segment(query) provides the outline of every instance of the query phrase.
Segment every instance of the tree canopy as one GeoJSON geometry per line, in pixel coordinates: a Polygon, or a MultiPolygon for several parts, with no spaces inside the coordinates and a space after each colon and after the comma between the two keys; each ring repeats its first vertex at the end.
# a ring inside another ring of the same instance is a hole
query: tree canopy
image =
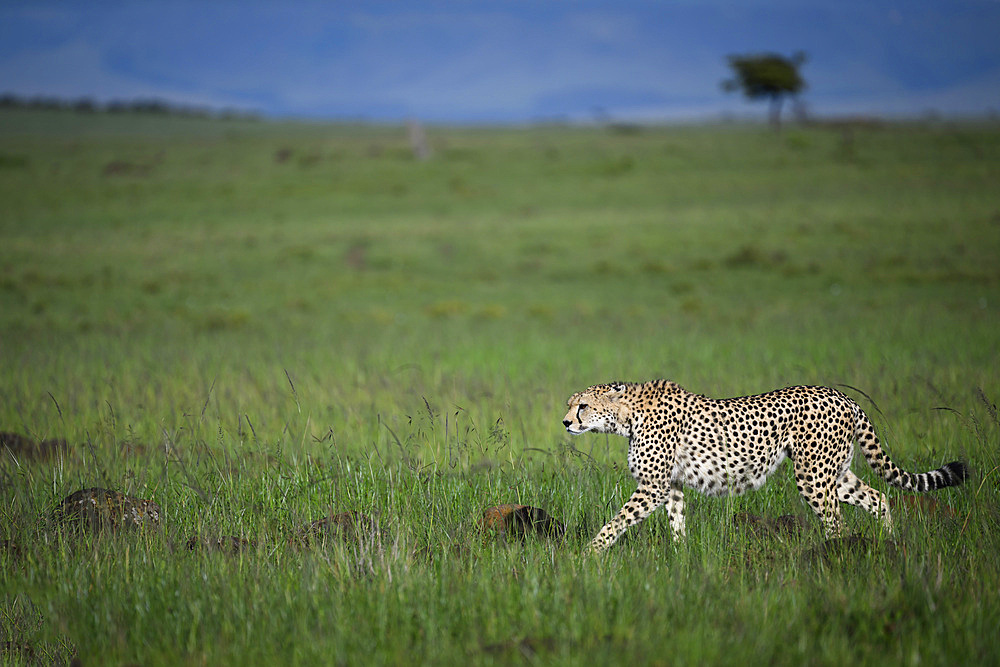
{"type": "Polygon", "coordinates": [[[777,128],[780,123],[780,115],[783,102],[786,97],[794,97],[805,88],[806,84],[799,71],[800,66],[806,61],[806,54],[800,51],[789,58],[773,53],[738,55],[728,55],[728,62],[734,73],[734,78],[723,81],[723,89],[729,92],[740,90],[749,100],[768,99],[771,105],[770,114],[771,123],[777,128]]]}

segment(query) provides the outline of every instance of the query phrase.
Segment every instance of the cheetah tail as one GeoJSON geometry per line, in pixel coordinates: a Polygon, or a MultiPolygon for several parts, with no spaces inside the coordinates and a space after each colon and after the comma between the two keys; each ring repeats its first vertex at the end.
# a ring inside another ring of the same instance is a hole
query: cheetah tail
{"type": "Polygon", "coordinates": [[[969,468],[964,462],[958,461],[949,463],[937,469],[923,473],[909,473],[897,467],[882,448],[873,426],[862,410],[856,407],[856,437],[858,445],[872,469],[890,484],[909,491],[926,492],[962,484],[969,476],[969,468]]]}

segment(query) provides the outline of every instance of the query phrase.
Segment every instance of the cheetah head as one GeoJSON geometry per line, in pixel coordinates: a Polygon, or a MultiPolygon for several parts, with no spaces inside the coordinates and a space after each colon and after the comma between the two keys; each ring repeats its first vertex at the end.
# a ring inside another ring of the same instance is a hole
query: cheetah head
{"type": "Polygon", "coordinates": [[[628,436],[628,419],[629,409],[626,402],[622,400],[627,385],[618,383],[593,386],[570,397],[567,403],[568,410],[562,422],[571,435],[578,435],[591,431],[624,435],[628,436]]]}

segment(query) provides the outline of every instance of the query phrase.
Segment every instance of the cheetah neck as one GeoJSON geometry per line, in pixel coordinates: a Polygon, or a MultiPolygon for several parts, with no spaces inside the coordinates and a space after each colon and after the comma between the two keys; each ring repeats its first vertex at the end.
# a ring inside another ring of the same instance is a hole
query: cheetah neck
{"type": "Polygon", "coordinates": [[[642,419],[641,415],[630,410],[619,415],[616,421],[616,434],[620,435],[626,438],[631,442],[635,435],[641,429],[642,419]]]}

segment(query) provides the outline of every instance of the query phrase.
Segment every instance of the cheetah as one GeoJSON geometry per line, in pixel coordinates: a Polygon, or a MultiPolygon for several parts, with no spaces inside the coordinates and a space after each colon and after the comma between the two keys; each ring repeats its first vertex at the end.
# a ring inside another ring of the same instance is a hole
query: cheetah
{"type": "Polygon", "coordinates": [[[787,457],[792,461],[797,489],[819,519],[828,538],[841,535],[842,526],[839,501],[861,507],[878,518],[891,534],[892,524],[887,498],[850,471],[855,439],[869,464],[886,482],[906,490],[924,492],[961,484],[969,476],[967,467],[960,460],[923,474],[907,473],[896,466],[882,449],[871,422],[856,402],[835,389],[819,386],[794,386],[759,395],[714,400],[688,391],[667,379],[642,383],[615,383],[595,385],[570,397],[563,423],[570,434],[578,435],[592,431],[620,435],[629,439],[628,465],[638,487],[615,517],[601,529],[589,545],[592,552],[608,549],[629,526],[639,523],[665,503],[674,540],[682,540],[685,534],[683,487],[690,487],[710,496],[736,495],[759,488],[787,457]]]}

